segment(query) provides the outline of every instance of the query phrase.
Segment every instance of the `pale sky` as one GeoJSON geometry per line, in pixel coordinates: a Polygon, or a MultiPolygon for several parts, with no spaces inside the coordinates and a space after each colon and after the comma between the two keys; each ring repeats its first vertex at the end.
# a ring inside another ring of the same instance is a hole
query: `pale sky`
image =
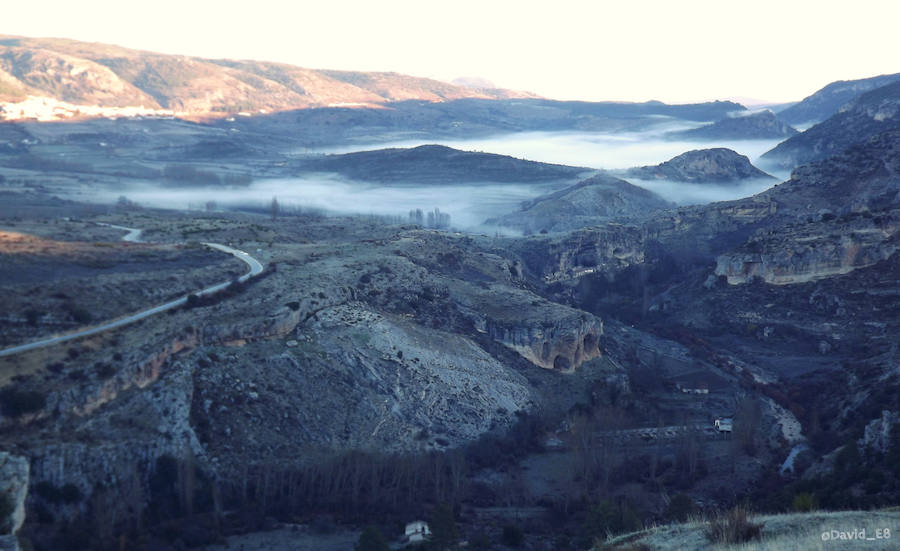
{"type": "Polygon", "coordinates": [[[4,5],[0,34],[64,37],[174,54],[277,61],[313,68],[390,71],[445,80],[463,76],[483,77],[502,87],[523,90],[558,99],[684,102],[739,97],[781,102],[799,100],[832,81],[900,72],[900,47],[896,27],[900,17],[900,3],[895,0],[812,1],[802,0],[593,0],[517,0],[461,0],[433,2],[426,0],[237,1],[161,0],[134,2],[127,0],[13,0],[4,5]]]}

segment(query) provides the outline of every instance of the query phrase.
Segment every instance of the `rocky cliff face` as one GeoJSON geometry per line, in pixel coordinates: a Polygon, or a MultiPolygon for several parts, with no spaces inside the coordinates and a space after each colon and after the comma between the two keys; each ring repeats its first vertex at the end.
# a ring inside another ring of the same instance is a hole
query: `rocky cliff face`
{"type": "Polygon", "coordinates": [[[25,504],[29,483],[29,463],[27,458],[14,455],[4,451],[0,453],[0,496],[7,500],[12,509],[8,517],[0,520],[0,545],[11,543],[15,544],[14,537],[25,520],[25,504]],[[12,535],[12,538],[8,538],[4,535],[12,535]],[[11,541],[3,541],[3,537],[11,541]]]}
{"type": "Polygon", "coordinates": [[[192,378],[193,366],[190,362],[169,362],[162,376],[150,387],[143,391],[127,392],[89,415],[64,417],[58,423],[62,438],[50,440],[41,438],[29,445],[28,451],[32,464],[32,478],[34,483],[45,481],[58,486],[72,484],[79,488],[83,496],[90,496],[94,491],[94,481],[105,480],[112,486],[143,480],[153,469],[158,458],[164,455],[180,458],[188,456],[203,458],[205,453],[191,425],[190,414],[194,391],[192,378]],[[91,434],[98,442],[93,443],[82,440],[91,434]]]}
{"type": "Polygon", "coordinates": [[[779,231],[777,235],[753,240],[737,250],[718,256],[715,275],[725,276],[730,284],[746,283],[757,277],[768,283],[777,284],[793,284],[848,273],[854,270],[872,265],[888,258],[898,250],[895,225],[880,227],[870,223],[857,223],[855,229],[848,228],[846,224],[816,224],[804,227],[779,231]]]}
{"type": "Polygon", "coordinates": [[[603,332],[602,321],[589,314],[541,299],[529,293],[511,289],[493,288],[484,289],[456,286],[451,292],[464,315],[470,318],[476,330],[486,334],[510,348],[535,365],[543,368],[566,372],[574,371],[585,362],[600,356],[599,342],[603,332]]]}
{"type": "Polygon", "coordinates": [[[642,229],[637,226],[609,223],[602,226],[574,231],[558,236],[536,236],[522,240],[514,240],[509,245],[510,250],[520,258],[524,270],[532,277],[548,283],[576,278],[583,274],[594,273],[612,274],[632,264],[642,263],[644,256],[642,229]]]}
{"type": "Polygon", "coordinates": [[[900,415],[889,410],[883,410],[880,418],[873,420],[866,425],[863,436],[859,441],[860,448],[865,450],[870,449],[882,453],[887,452],[892,443],[892,432],[896,424],[900,422],[900,415]]]}
{"type": "Polygon", "coordinates": [[[714,148],[712,149],[694,150],[686,152],[658,165],[632,168],[624,172],[625,177],[650,180],[661,179],[683,182],[737,182],[742,180],[763,178],[768,179],[774,179],[773,177],[753,166],[747,157],[726,148],[714,148]]]}

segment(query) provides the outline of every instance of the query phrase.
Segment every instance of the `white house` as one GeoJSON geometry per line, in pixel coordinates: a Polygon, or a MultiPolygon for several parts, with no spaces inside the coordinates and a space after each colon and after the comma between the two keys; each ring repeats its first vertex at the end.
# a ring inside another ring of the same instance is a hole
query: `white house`
{"type": "Polygon", "coordinates": [[[715,428],[720,432],[732,432],[733,424],[733,419],[729,418],[717,418],[715,421],[715,428]]]}
{"type": "Polygon", "coordinates": [[[423,521],[413,521],[405,525],[405,533],[403,539],[404,543],[418,543],[423,542],[431,537],[431,532],[427,523],[423,521]]]}

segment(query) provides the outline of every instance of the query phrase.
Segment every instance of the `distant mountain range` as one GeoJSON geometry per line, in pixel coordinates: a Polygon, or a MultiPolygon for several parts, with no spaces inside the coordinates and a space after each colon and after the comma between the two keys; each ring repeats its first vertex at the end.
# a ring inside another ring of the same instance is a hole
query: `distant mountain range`
{"type": "Polygon", "coordinates": [[[151,109],[165,109],[188,114],[254,112],[340,105],[374,105],[403,100],[445,101],[466,98],[494,99],[536,97],[531,94],[499,89],[483,89],[394,73],[317,70],[270,62],[210,59],[145,52],[112,45],[82,42],[67,39],[35,38],[0,35],[0,101],[19,101],[30,95],[47,97],[70,104],[109,107],[142,106],[151,109]]]}
{"type": "Polygon", "coordinates": [[[866,92],[900,80],[900,73],[855,80],[845,81],[837,81],[829,84],[798,103],[778,113],[779,118],[790,124],[798,124],[823,121],[835,114],[844,106],[866,92]]]}
{"type": "Polygon", "coordinates": [[[900,80],[862,94],[856,100],[828,119],[785,141],[763,155],[766,160],[779,163],[782,167],[789,168],[824,159],[841,152],[853,144],[861,143],[882,132],[900,129],[900,80]]]}

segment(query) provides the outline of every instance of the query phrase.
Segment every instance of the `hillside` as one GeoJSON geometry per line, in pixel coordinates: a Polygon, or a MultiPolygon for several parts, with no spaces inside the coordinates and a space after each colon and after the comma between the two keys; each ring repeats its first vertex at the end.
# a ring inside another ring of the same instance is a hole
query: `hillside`
{"type": "MultiPolygon", "coordinates": [[[[855,544],[860,548],[889,549],[895,536],[891,531],[888,537],[883,529],[892,529],[900,519],[900,513],[893,511],[843,511],[839,512],[818,512],[760,516],[750,521],[762,524],[760,540],[750,541],[739,548],[745,551],[777,550],[782,551],[807,551],[836,549],[855,544]],[[865,541],[851,543],[846,540],[857,530],[865,530],[865,541]],[[834,538],[831,530],[839,531],[834,538]],[[846,537],[841,538],[841,531],[846,537]]],[[[704,536],[709,522],[693,521],[687,523],[656,526],[642,531],[613,538],[594,549],[612,550],[696,551],[713,548],[713,544],[704,536]]]]}
{"type": "Polygon", "coordinates": [[[493,219],[487,220],[486,224],[491,224],[518,229],[526,233],[567,231],[595,225],[614,220],[634,220],[645,218],[654,211],[673,206],[655,193],[606,174],[600,174],[554,193],[538,197],[523,204],[521,210],[493,219]]]}
{"type": "Polygon", "coordinates": [[[794,105],[780,112],[779,117],[790,124],[801,124],[811,122],[821,122],[839,112],[842,107],[851,102],[866,92],[900,80],[900,73],[855,80],[838,81],[831,83],[794,105]]]}
{"type": "Polygon", "coordinates": [[[678,139],[760,139],[783,138],[798,134],[797,130],[782,121],[770,111],[766,110],[761,112],[724,118],[712,124],[689,130],[670,133],[666,137],[678,139]]]}
{"type": "Polygon", "coordinates": [[[747,157],[726,148],[712,148],[708,149],[689,151],[660,164],[652,166],[635,167],[624,171],[624,176],[634,178],[650,180],[657,179],[663,179],[684,182],[736,182],[747,179],[766,178],[774,178],[752,165],[747,157]]]}
{"type": "Polygon", "coordinates": [[[853,144],[860,143],[879,133],[900,128],[900,82],[896,82],[865,93],[839,113],[799,134],[783,142],[762,156],[765,159],[776,162],[785,167],[795,167],[806,163],[823,159],[840,152],[853,144]]]}
{"type": "Polygon", "coordinates": [[[592,169],[544,163],[514,158],[510,156],[486,153],[463,151],[440,145],[424,145],[408,149],[396,148],[331,155],[298,162],[298,168],[304,171],[333,172],[354,180],[384,183],[450,183],[462,181],[489,182],[510,182],[514,183],[565,180],[574,178],[592,169]]]}
{"type": "Polygon", "coordinates": [[[285,64],[256,61],[216,60],[139,51],[116,46],[63,39],[33,38],[0,35],[0,101],[20,101],[29,95],[47,97],[73,104],[107,107],[140,106],[156,109],[167,109],[188,114],[271,111],[348,104],[372,105],[404,100],[444,101],[465,98],[483,98],[487,99],[533,97],[529,94],[503,90],[474,89],[428,79],[393,73],[315,70],[285,64]]]}

